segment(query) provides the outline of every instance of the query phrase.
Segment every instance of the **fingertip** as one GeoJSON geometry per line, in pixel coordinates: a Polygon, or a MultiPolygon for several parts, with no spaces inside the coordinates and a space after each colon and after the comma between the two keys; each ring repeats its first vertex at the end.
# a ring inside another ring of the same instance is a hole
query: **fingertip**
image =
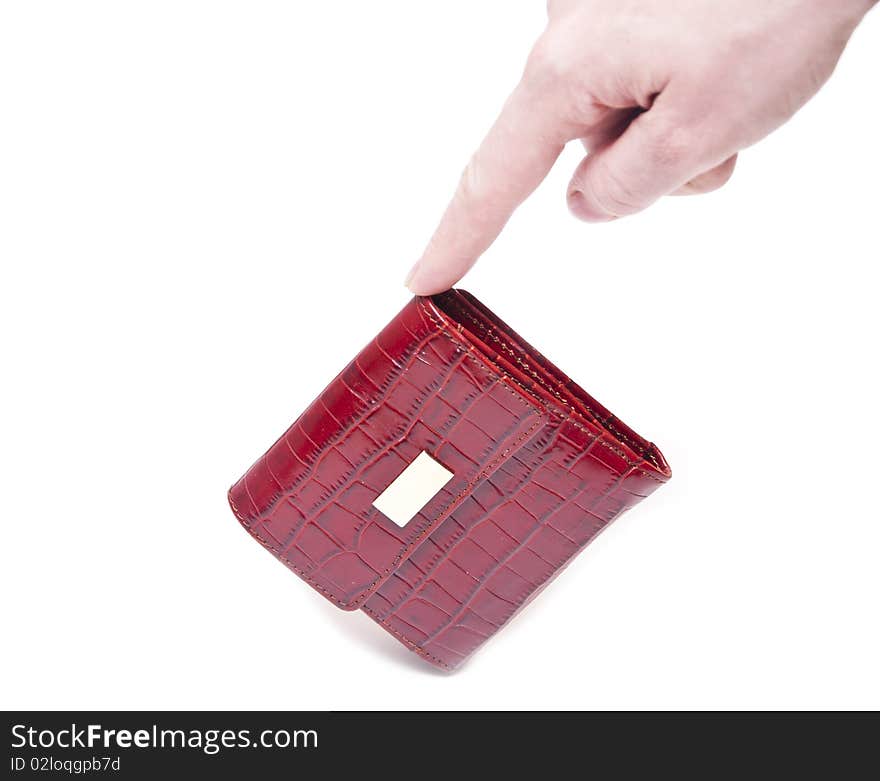
{"type": "Polygon", "coordinates": [[[419,260],[411,270],[403,283],[412,294],[419,296],[428,296],[448,290],[455,281],[450,282],[448,275],[438,274],[423,262],[419,260]]]}
{"type": "Polygon", "coordinates": [[[417,261],[412,267],[407,274],[403,281],[404,286],[412,290],[411,284],[417,273],[421,261],[417,261]]]}
{"type": "Polygon", "coordinates": [[[420,296],[426,296],[433,294],[427,288],[417,282],[419,281],[408,280],[405,282],[405,286],[413,295],[420,296]]]}
{"type": "Polygon", "coordinates": [[[435,285],[424,284],[416,282],[408,284],[406,287],[413,295],[425,297],[437,294],[449,289],[451,286],[447,284],[435,285]]]}

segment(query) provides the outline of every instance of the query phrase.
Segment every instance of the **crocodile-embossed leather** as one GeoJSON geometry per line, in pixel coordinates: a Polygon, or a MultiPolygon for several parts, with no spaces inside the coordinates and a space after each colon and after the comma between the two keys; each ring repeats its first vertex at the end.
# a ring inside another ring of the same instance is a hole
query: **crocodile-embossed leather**
{"type": "Polygon", "coordinates": [[[450,291],[433,297],[412,299],[230,490],[230,504],[241,523],[265,547],[316,590],[343,609],[361,609],[411,649],[440,668],[454,669],[507,621],[612,520],[665,482],[671,473],[659,451],[607,411],[474,298],[463,291],[450,291]],[[423,450],[455,476],[403,528],[382,515],[372,503],[423,450]]]}

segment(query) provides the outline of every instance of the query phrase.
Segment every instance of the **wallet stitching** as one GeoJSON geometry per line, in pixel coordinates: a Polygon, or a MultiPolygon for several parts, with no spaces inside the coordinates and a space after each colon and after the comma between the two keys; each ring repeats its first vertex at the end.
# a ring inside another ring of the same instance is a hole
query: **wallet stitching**
{"type": "MultiPolygon", "coordinates": [[[[468,312],[457,302],[451,300],[450,305],[454,307],[459,315],[465,317],[480,329],[485,336],[495,342],[512,357],[516,363],[567,408],[577,411],[575,407],[563,398],[559,392],[549,385],[543,377],[523,361],[519,353],[495,333],[495,329],[478,320],[472,313],[468,312]]],[[[628,435],[617,428],[611,423],[610,418],[603,419],[585,402],[581,400],[583,406],[597,424],[616,436],[629,446],[642,458],[646,458],[647,446],[637,443],[628,435]]]]}
{"type": "Polygon", "coordinates": [[[370,609],[366,605],[361,609],[369,615],[387,631],[391,633],[401,640],[407,647],[421,655],[430,659],[447,670],[454,670],[452,666],[432,654],[393,627],[381,620],[375,612],[370,609]]]}
{"type": "MultiPolygon", "coordinates": [[[[523,387],[520,382],[496,362],[482,353],[477,353],[473,346],[464,344],[456,338],[445,323],[436,319],[424,303],[420,302],[424,313],[454,344],[472,354],[476,353],[480,358],[474,358],[489,375],[499,379],[491,370],[486,367],[484,362],[490,363],[498,373],[519,387],[523,387]]],[[[642,468],[644,459],[640,462],[631,460],[624,451],[599,438],[596,443],[609,450],[623,459],[627,466],[638,471],[638,473],[660,484],[665,484],[666,480],[649,473],[642,468]]],[[[547,411],[553,413],[558,419],[567,421],[573,426],[590,435],[595,433],[573,418],[571,414],[579,414],[577,410],[567,405],[563,411],[548,404],[547,411]]],[[[524,401],[535,409],[540,411],[540,407],[528,398],[524,401]]],[[[602,428],[597,418],[595,425],[602,428]]]]}

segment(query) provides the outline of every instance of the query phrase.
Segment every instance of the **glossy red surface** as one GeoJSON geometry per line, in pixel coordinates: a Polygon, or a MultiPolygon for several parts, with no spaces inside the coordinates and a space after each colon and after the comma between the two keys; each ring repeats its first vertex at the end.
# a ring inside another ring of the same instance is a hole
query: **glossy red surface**
{"type": "Polygon", "coordinates": [[[671,474],[660,452],[608,412],[474,298],[461,290],[412,300],[229,491],[230,504],[241,523],[265,547],[316,590],[343,609],[361,609],[410,648],[440,668],[454,669],[511,618],[519,608],[612,520],[663,484],[671,474]],[[449,483],[404,527],[396,526],[371,504],[422,450],[455,473],[449,483]]]}

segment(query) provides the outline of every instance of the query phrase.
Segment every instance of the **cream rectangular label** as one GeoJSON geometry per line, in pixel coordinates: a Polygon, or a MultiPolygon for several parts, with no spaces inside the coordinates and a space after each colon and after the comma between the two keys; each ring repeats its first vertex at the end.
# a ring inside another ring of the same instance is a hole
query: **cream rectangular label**
{"type": "Polygon", "coordinates": [[[433,498],[453,476],[451,472],[423,451],[403,471],[376,499],[372,505],[397,525],[404,526],[433,498]]]}

